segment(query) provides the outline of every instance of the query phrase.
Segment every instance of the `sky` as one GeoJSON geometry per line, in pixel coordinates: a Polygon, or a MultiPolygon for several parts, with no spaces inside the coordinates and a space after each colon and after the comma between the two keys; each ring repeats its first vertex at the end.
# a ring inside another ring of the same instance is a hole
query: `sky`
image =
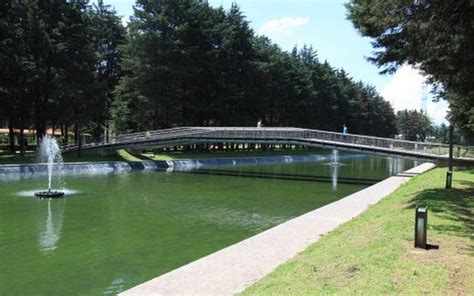
{"type": "MultiPolygon", "coordinates": [[[[291,50],[294,46],[311,45],[317,52],[320,62],[327,60],[333,67],[342,68],[352,76],[354,80],[374,85],[385,100],[390,101],[396,111],[406,109],[420,109],[423,95],[427,96],[427,112],[434,123],[438,124],[447,122],[445,118],[448,107],[447,103],[443,101],[436,103],[430,99],[428,86],[424,91],[422,86],[424,78],[417,70],[407,65],[401,67],[394,75],[380,75],[377,67],[365,59],[372,54],[371,39],[362,37],[346,18],[345,1],[341,0],[208,0],[209,4],[215,7],[223,6],[227,10],[234,1],[239,7],[250,23],[251,28],[259,35],[265,35],[285,50],[291,50]]],[[[123,17],[123,21],[127,22],[133,13],[134,0],[104,0],[105,4],[114,6],[118,14],[123,17]]]]}

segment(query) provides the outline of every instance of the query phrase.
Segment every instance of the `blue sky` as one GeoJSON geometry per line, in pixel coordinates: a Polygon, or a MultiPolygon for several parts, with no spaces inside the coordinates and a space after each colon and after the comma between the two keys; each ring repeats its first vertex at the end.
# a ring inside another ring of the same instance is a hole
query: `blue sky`
{"type": "MultiPolygon", "coordinates": [[[[421,109],[422,86],[423,78],[415,69],[405,65],[395,75],[380,75],[376,66],[367,61],[366,57],[371,55],[372,49],[370,39],[361,37],[350,21],[346,20],[346,12],[343,0],[216,0],[209,0],[209,4],[216,7],[222,6],[227,9],[231,6],[232,2],[236,2],[256,33],[268,36],[283,49],[290,50],[296,45],[300,46],[304,44],[311,45],[317,51],[320,61],[327,60],[333,67],[342,68],[348,72],[355,80],[360,80],[375,86],[385,99],[391,102],[396,110],[407,109],[421,109]]],[[[126,22],[133,13],[132,5],[136,2],[133,0],[104,0],[105,3],[113,6],[126,22]]],[[[443,122],[447,107],[446,102],[434,103],[428,100],[428,115],[437,123],[443,122]]]]}

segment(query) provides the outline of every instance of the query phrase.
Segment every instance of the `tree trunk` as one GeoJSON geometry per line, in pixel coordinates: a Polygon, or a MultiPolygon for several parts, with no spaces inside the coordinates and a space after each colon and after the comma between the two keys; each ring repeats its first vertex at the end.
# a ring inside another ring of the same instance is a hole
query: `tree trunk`
{"type": "Polygon", "coordinates": [[[39,145],[42,138],[45,136],[46,132],[45,124],[41,120],[37,120],[36,123],[36,136],[37,144],[39,145]]]}
{"type": "Polygon", "coordinates": [[[13,121],[12,117],[10,117],[9,122],[9,148],[10,152],[14,154],[16,152],[15,145],[14,127],[13,121]]]}
{"type": "Polygon", "coordinates": [[[64,125],[61,121],[59,128],[60,126],[61,138],[61,143],[64,144],[64,125]]]}
{"type": "Polygon", "coordinates": [[[20,131],[19,137],[20,153],[21,156],[24,156],[26,148],[25,145],[24,128],[24,124],[23,111],[19,119],[20,131]]]}
{"type": "Polygon", "coordinates": [[[68,123],[64,123],[64,144],[67,145],[68,143],[68,123]]]}
{"type": "Polygon", "coordinates": [[[102,124],[102,121],[100,117],[101,116],[97,116],[97,120],[96,123],[97,127],[95,131],[95,136],[94,134],[96,141],[101,137],[102,133],[102,126],[101,128],[102,124]]]}
{"type": "Polygon", "coordinates": [[[20,128],[19,140],[20,148],[20,155],[23,156],[25,155],[25,145],[24,130],[22,125],[20,128]]]}
{"type": "Polygon", "coordinates": [[[74,138],[76,146],[77,145],[79,144],[79,133],[78,135],[79,129],[77,121],[75,124],[74,138]]]}
{"type": "Polygon", "coordinates": [[[45,109],[43,104],[42,103],[41,98],[37,98],[35,104],[35,118],[36,138],[37,144],[39,145],[42,138],[44,137],[46,128],[45,129],[46,124],[43,115],[44,109],[45,109]]]}
{"type": "Polygon", "coordinates": [[[56,123],[54,119],[52,122],[52,136],[55,137],[55,125],[56,123]]]}

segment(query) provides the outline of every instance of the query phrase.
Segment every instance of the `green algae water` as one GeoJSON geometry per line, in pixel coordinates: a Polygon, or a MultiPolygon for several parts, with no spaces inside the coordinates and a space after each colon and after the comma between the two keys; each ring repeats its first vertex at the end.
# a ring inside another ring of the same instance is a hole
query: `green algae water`
{"type": "Polygon", "coordinates": [[[324,161],[301,163],[207,167],[184,172],[146,171],[134,171],[117,174],[66,177],[67,187],[73,194],[57,200],[40,200],[23,193],[45,188],[45,177],[0,181],[0,295],[108,295],[115,294],[242,240],[288,220],[332,202],[413,166],[413,161],[366,155],[361,157],[340,158],[340,165],[331,165],[324,161]]]}

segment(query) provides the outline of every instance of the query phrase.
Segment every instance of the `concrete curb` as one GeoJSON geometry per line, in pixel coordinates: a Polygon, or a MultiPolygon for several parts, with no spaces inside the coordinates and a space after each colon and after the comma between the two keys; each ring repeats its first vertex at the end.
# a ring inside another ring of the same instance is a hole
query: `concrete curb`
{"type": "Polygon", "coordinates": [[[413,176],[424,173],[436,166],[430,163],[425,163],[396,176],[394,176],[330,204],[288,221],[266,231],[174,270],[137,286],[120,294],[128,296],[133,295],[232,295],[240,292],[255,282],[261,279],[277,267],[292,258],[312,244],[318,241],[320,237],[342,224],[359,215],[369,207],[394,191],[413,176]]]}

